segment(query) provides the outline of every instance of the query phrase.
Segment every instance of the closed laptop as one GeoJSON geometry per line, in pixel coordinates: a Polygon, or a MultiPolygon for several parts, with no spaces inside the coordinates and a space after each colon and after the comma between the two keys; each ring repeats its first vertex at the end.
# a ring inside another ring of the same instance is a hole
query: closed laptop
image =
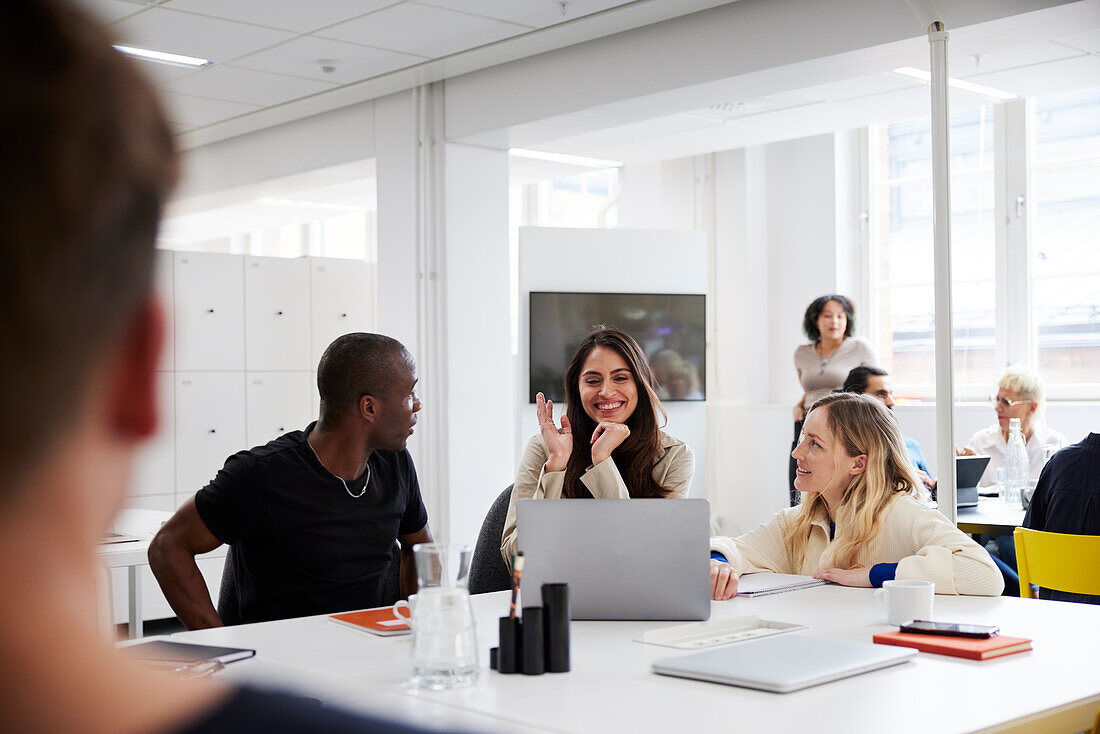
{"type": "Polygon", "coordinates": [[[541,584],[563,582],[569,584],[571,612],[574,619],[621,620],[703,620],[710,616],[709,528],[709,503],[703,499],[639,499],[619,500],[563,499],[559,500],[520,500],[517,504],[518,547],[525,559],[521,588],[523,606],[541,605],[541,584]]]}
{"type": "Polygon", "coordinates": [[[654,672],[665,675],[694,679],[780,693],[790,692],[903,663],[916,655],[916,650],[860,642],[795,635],[782,635],[681,657],[661,659],[653,663],[654,672]]]}

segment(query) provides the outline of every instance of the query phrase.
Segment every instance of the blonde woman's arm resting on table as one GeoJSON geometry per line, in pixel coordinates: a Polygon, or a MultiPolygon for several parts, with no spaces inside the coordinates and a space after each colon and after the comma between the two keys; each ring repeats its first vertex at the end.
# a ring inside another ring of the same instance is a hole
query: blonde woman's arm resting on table
{"type": "Polygon", "coordinates": [[[999,596],[1005,587],[1003,577],[986,550],[952,524],[937,510],[922,506],[912,517],[911,540],[917,551],[913,554],[899,560],[895,578],[902,579],[930,580],[936,584],[936,593],[987,596],[999,596]]]}
{"type": "Polygon", "coordinates": [[[711,558],[712,599],[724,600],[736,596],[738,578],[745,573],[763,572],[784,573],[798,573],[790,567],[783,539],[783,532],[788,514],[799,508],[779,511],[770,521],[759,526],[754,530],[735,538],[721,536],[711,537],[710,544],[712,553],[716,552],[724,556],[726,562],[711,558]]]}

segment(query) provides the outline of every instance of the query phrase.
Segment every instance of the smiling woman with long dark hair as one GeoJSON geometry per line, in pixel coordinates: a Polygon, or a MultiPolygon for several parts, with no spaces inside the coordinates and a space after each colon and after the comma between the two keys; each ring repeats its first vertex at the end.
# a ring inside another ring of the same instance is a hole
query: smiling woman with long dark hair
{"type": "Polygon", "coordinates": [[[694,453],[685,443],[664,433],[659,425],[665,414],[656,392],[653,372],[636,340],[616,329],[602,328],[588,335],[577,347],[564,375],[567,412],[562,416],[560,429],[554,422],[552,402],[537,394],[536,409],[540,432],[528,442],[517,473],[501,542],[501,554],[510,567],[517,543],[516,502],[520,499],[592,498],[609,499],[644,498],[685,498],[694,472],[694,453]]]}

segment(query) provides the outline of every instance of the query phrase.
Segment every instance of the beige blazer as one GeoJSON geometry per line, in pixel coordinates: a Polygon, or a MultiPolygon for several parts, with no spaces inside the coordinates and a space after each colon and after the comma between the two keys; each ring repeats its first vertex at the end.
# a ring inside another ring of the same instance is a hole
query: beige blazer
{"type": "MultiPolygon", "coordinates": [[[[540,436],[536,434],[527,444],[515,479],[501,540],[501,554],[509,568],[517,546],[516,503],[519,499],[560,499],[562,495],[565,471],[547,472],[544,467],[548,457],[540,436]]],[[[661,432],[661,444],[653,470],[653,477],[661,486],[670,491],[669,498],[686,498],[694,472],[694,452],[684,442],[661,432]]],[[[597,465],[590,466],[579,479],[596,499],[629,499],[630,493],[612,457],[597,465]]]]}
{"type": "MultiPolygon", "coordinates": [[[[869,566],[879,563],[898,563],[896,578],[934,581],[936,594],[953,594],[995,596],[1003,592],[1003,577],[986,550],[949,522],[943,514],[911,496],[899,494],[885,509],[881,518],[882,528],[859,556],[859,566],[869,566]]],[[[796,567],[787,556],[783,540],[784,531],[800,508],[782,509],[768,522],[737,538],[713,537],[710,543],[711,549],[720,552],[739,573],[767,571],[779,573],[810,575],[831,565],[828,551],[834,540],[829,539],[829,521],[827,517],[814,521],[801,566],[796,567]]]]}

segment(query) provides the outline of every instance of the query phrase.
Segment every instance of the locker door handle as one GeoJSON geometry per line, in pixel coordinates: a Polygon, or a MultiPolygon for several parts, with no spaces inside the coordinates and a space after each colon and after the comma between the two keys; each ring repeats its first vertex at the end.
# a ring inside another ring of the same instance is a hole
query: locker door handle
{"type": "Polygon", "coordinates": [[[216,432],[216,429],[210,428],[212,429],[208,429],[208,433],[213,434],[217,433],[216,432]]]}
{"type": "Polygon", "coordinates": [[[210,308],[206,310],[206,313],[211,314],[215,312],[215,309],[211,308],[210,308]]]}
{"type": "Polygon", "coordinates": [[[347,313],[341,313],[340,316],[340,318],[347,318],[347,313]]]}

